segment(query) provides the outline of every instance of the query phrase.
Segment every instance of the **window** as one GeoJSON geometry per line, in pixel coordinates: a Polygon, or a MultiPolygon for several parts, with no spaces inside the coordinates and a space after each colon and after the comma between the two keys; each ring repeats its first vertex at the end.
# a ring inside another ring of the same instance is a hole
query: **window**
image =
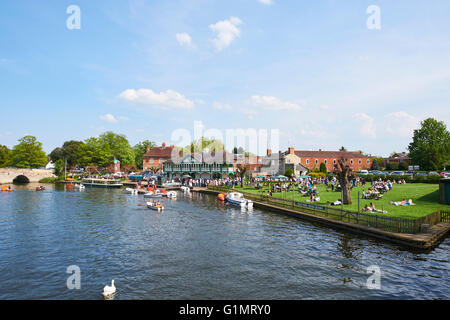
{"type": "Polygon", "coordinates": [[[362,160],[359,160],[359,165],[363,164],[362,163],[362,160]]]}
{"type": "Polygon", "coordinates": [[[154,161],[154,159],[152,158],[150,158],[150,163],[153,163],[154,161]]]}
{"type": "Polygon", "coordinates": [[[354,161],[352,160],[350,162],[353,166],[354,161]]]}
{"type": "Polygon", "coordinates": [[[163,159],[161,157],[159,160],[160,165],[161,164],[163,163],[163,159]]]}
{"type": "Polygon", "coordinates": [[[334,158],[333,163],[334,164],[336,164],[336,160],[334,158]]]}
{"type": "Polygon", "coordinates": [[[370,164],[370,160],[367,160],[367,164],[370,164]]]}
{"type": "Polygon", "coordinates": [[[328,164],[328,162],[326,158],[324,161],[325,164],[328,164]]]}
{"type": "Polygon", "coordinates": [[[306,162],[306,164],[309,164],[309,159],[307,159],[306,162]]]}
{"type": "Polygon", "coordinates": [[[315,164],[318,164],[318,159],[316,159],[315,162],[315,164]]]}

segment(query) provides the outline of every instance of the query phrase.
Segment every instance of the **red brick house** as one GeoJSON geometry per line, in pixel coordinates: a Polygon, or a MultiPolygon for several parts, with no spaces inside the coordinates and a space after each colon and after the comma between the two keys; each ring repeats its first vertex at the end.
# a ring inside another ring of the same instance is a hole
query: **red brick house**
{"type": "Polygon", "coordinates": [[[386,166],[390,163],[397,163],[399,164],[403,162],[407,163],[409,165],[411,160],[406,152],[401,152],[403,153],[393,153],[390,157],[385,159],[385,166],[388,167],[386,166]]]}
{"type": "Polygon", "coordinates": [[[353,170],[357,171],[370,169],[372,162],[371,156],[364,155],[362,152],[354,151],[325,151],[321,150],[317,151],[295,150],[291,147],[285,152],[280,154],[280,168],[282,173],[285,169],[287,164],[300,164],[312,171],[317,168],[319,170],[321,162],[325,164],[328,172],[332,172],[334,169],[334,165],[340,158],[346,158],[353,170]]]}
{"type": "Polygon", "coordinates": [[[173,149],[176,147],[172,146],[167,146],[163,142],[161,147],[155,147],[151,149],[147,148],[147,152],[143,157],[143,171],[149,170],[152,168],[159,168],[162,172],[163,168],[163,164],[167,161],[171,159],[173,149]]]}

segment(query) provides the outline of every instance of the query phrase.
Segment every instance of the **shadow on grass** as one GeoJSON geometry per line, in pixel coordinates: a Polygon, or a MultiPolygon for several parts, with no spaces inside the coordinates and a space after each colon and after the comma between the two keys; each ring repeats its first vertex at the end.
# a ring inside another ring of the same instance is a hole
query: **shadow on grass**
{"type": "Polygon", "coordinates": [[[435,190],[435,191],[423,196],[419,198],[417,198],[417,201],[423,202],[427,202],[435,204],[439,204],[439,190],[435,190]]]}

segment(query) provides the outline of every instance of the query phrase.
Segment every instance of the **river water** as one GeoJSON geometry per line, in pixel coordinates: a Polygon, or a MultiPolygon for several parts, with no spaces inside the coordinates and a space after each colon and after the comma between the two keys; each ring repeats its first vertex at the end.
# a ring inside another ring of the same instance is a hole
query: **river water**
{"type": "Polygon", "coordinates": [[[427,253],[405,250],[397,246],[331,229],[283,215],[257,209],[246,211],[218,202],[214,196],[192,193],[190,197],[179,193],[178,200],[166,200],[166,211],[160,213],[147,209],[143,197],[124,194],[121,190],[89,189],[81,192],[66,190],[66,186],[48,185],[46,191],[34,192],[35,184],[21,187],[15,186],[16,192],[0,194],[0,299],[102,299],[102,288],[114,278],[117,292],[114,298],[119,299],[450,299],[450,237],[446,238],[437,248],[427,253]],[[67,273],[67,267],[77,265],[81,271],[81,289],[68,290],[66,283],[71,274],[67,273]],[[374,265],[379,266],[381,289],[368,289],[366,283],[369,276],[367,268],[374,265]]]}

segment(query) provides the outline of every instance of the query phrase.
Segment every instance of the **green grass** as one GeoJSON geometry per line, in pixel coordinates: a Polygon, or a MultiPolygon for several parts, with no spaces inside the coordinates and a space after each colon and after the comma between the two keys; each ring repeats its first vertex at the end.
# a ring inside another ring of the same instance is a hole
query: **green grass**
{"type": "MultiPolygon", "coordinates": [[[[415,184],[397,185],[393,185],[392,190],[384,194],[382,199],[378,200],[368,200],[360,199],[360,209],[371,202],[373,202],[376,208],[384,210],[388,212],[380,215],[408,219],[414,219],[422,217],[441,210],[450,210],[450,206],[439,203],[439,186],[437,185],[413,183],[415,184]],[[397,206],[390,204],[390,201],[401,201],[404,199],[412,199],[416,206],[397,206]]],[[[321,201],[314,202],[314,204],[326,206],[328,201],[335,201],[341,198],[341,192],[332,192],[330,187],[327,192],[326,186],[317,186],[321,201]]],[[[354,211],[358,211],[358,193],[362,194],[363,189],[367,190],[371,184],[366,184],[365,188],[359,187],[352,188],[351,194],[353,205],[344,205],[344,209],[354,211]]],[[[300,194],[296,191],[272,193],[274,197],[305,202],[308,197],[300,194]]],[[[261,190],[255,190],[254,187],[246,187],[242,188],[238,187],[236,189],[247,192],[261,194],[261,190]]],[[[268,190],[267,186],[264,190],[268,190]]]]}

